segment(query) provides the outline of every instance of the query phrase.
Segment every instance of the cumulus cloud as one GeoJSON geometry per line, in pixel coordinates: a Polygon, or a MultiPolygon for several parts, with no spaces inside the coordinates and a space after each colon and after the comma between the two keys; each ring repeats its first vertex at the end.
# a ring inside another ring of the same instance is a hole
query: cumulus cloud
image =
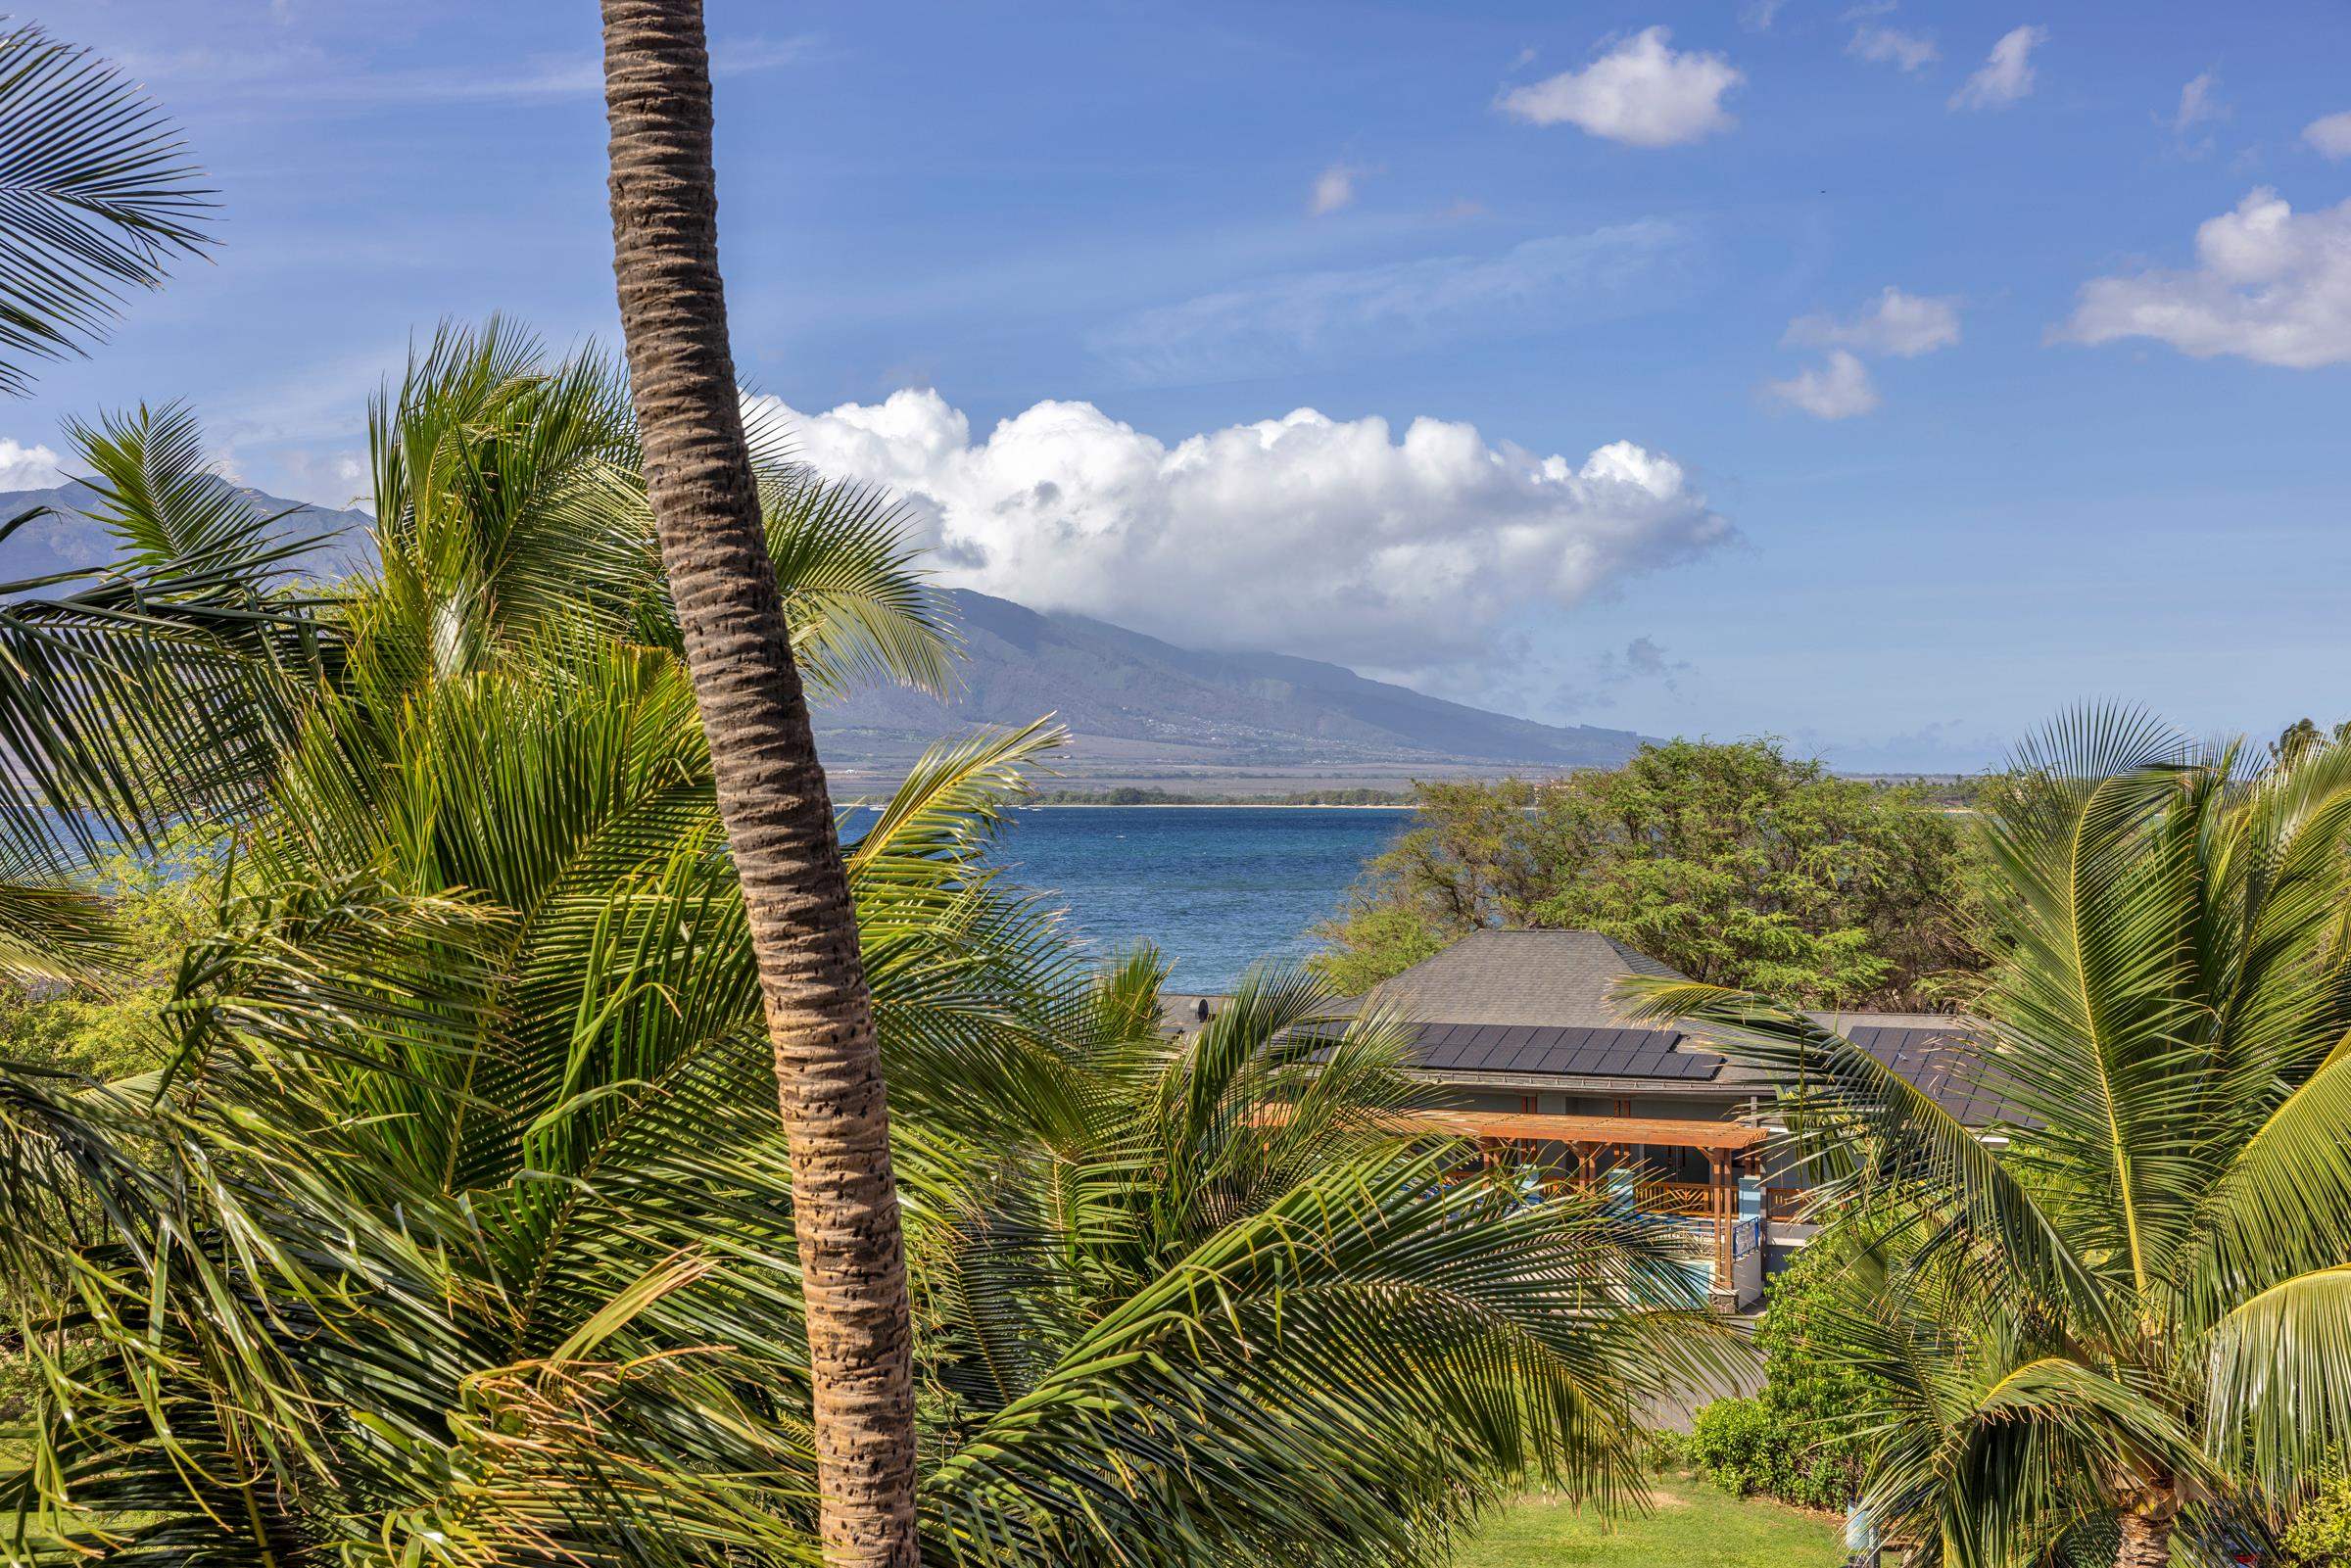
{"type": "Polygon", "coordinates": [[[1914,357],[1957,343],[1961,337],[1957,298],[1912,296],[1890,285],[1871,304],[1850,317],[1840,318],[1820,312],[1792,320],[1782,341],[1791,346],[1845,348],[1866,353],[1914,357]]]}
{"type": "Polygon", "coordinates": [[[1083,612],[1194,646],[1274,648],[1410,676],[1479,657],[1516,615],[1572,606],[1635,574],[1686,561],[1731,539],[1732,530],[1671,457],[1620,440],[1578,460],[1489,439],[1468,424],[1419,417],[1398,436],[1384,419],[1334,420],[1311,409],[1163,443],[1081,402],[1041,402],[976,440],[967,417],[933,391],[904,390],[884,402],[803,416],[767,398],[754,412],[787,420],[799,456],[823,473],[888,487],[921,518],[946,581],[1044,608],[1083,612]]]}
{"type": "Polygon", "coordinates": [[[2035,49],[2048,39],[2045,27],[2030,24],[2014,28],[1996,41],[1984,66],[1980,67],[1948,101],[1952,109],[2004,109],[2028,96],[2034,90],[2036,75],[2031,57],[2035,49]]]}
{"type": "Polygon", "coordinates": [[[2063,340],[2095,345],[2133,337],[2152,338],[2198,358],[2231,354],[2271,365],[2307,368],[2351,361],[2351,202],[2299,215],[2275,190],[2265,187],[2250,192],[2233,211],[2206,220],[2196,232],[2196,267],[2096,278],[2082,287],[2074,314],[2053,335],[2063,340]]]}
{"type": "Polygon", "coordinates": [[[1656,148],[1693,142],[1737,123],[1721,105],[1722,96],[1745,78],[1721,54],[1671,50],[1668,28],[1653,25],[1584,67],[1507,91],[1499,101],[1504,113],[1537,125],[1571,123],[1593,135],[1636,146],[1656,148]]]}
{"type": "Polygon", "coordinates": [[[2330,161],[2351,158],[2351,110],[2325,116],[2306,126],[2302,134],[2305,142],[2330,161]]]}
{"type": "Polygon", "coordinates": [[[46,445],[25,446],[11,438],[0,438],[0,491],[46,489],[65,483],[58,453],[46,445]]]}
{"type": "Polygon", "coordinates": [[[1677,223],[1646,218],[1586,233],[1534,238],[1496,254],[1449,256],[1260,279],[1137,313],[1090,334],[1087,345],[1136,382],[1217,380],[1274,373],[1297,365],[1559,326],[1601,317],[1672,283],[1689,237],[1677,223]]]}
{"type": "Polygon", "coordinates": [[[1856,24],[1847,46],[1847,54],[1870,63],[1895,65],[1906,72],[1916,72],[1940,58],[1939,48],[1930,35],[1906,31],[1877,20],[1896,9],[1893,3],[1863,5],[1846,13],[1846,19],[1856,24]]]}
{"type": "Polygon", "coordinates": [[[1874,411],[1882,401],[1860,355],[1915,357],[1956,344],[1961,337],[1957,298],[1915,296],[1890,285],[1865,307],[1847,317],[1819,312],[1793,319],[1783,336],[1783,345],[1831,350],[1825,361],[1787,380],[1765,382],[1766,396],[1823,419],[1842,419],[1874,411]]]}
{"type": "Polygon", "coordinates": [[[1881,401],[1865,364],[1850,351],[1840,349],[1832,351],[1823,364],[1800,372],[1791,379],[1765,382],[1766,395],[1820,419],[1837,420],[1871,412],[1879,406],[1881,401]]]}
{"type": "Polygon", "coordinates": [[[1342,162],[1331,165],[1318,175],[1311,189],[1307,210],[1311,215],[1325,215],[1353,204],[1357,196],[1357,181],[1368,171],[1355,166],[1342,162]]]}

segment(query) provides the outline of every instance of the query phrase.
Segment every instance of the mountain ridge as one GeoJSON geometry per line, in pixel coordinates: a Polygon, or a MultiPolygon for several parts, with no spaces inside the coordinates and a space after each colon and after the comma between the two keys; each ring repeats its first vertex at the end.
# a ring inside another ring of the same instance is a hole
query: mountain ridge
{"type": "Polygon", "coordinates": [[[1051,711],[1076,736],[1072,772],[1147,768],[1320,770],[1315,776],[1465,765],[1479,772],[1520,767],[1549,770],[1619,763],[1643,742],[1637,733],[1587,726],[1554,726],[1469,706],[1365,677],[1338,665],[1291,654],[1192,649],[1093,617],[1035,609],[969,590],[943,591],[964,637],[963,686],[947,702],[903,688],[863,691],[816,711],[816,728],[833,752],[896,752],[905,741],[961,725],[1022,723],[1051,711]]]}

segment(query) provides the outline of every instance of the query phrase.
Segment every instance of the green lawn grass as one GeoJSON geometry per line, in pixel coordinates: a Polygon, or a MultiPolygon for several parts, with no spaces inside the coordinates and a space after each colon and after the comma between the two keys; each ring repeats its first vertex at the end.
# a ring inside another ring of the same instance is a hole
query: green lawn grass
{"type": "Polygon", "coordinates": [[[1607,1521],[1558,1500],[1535,1494],[1513,1504],[1463,1544],[1455,1559],[1456,1568],[1836,1568],[1844,1559],[1842,1530],[1836,1521],[1765,1499],[1736,1499],[1702,1478],[1668,1472],[1654,1483],[1652,1507],[1645,1516],[1607,1521]]]}

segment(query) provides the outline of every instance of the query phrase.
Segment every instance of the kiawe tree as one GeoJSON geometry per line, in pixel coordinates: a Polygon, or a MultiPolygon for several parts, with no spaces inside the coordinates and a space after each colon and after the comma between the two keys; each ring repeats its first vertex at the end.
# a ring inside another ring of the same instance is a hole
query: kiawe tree
{"type": "Polygon", "coordinates": [[[1417,787],[1415,825],[1367,868],[1338,918],[1319,929],[1329,945],[1316,965],[1345,991],[1362,991],[1480,927],[1593,927],[1700,979],[1823,1005],[1904,1005],[1966,988],[1973,968],[1970,868],[1953,823],[1919,791],[1832,776],[1821,762],[1791,757],[1775,742],[1680,740],[1646,744],[1619,768],[1582,770],[1558,780],[1435,783],[1417,787]]]}
{"type": "Polygon", "coordinates": [[[602,7],[616,284],[649,498],[757,961],[792,1160],[797,1249],[803,1270],[825,1552],[836,1563],[907,1564],[919,1559],[908,1292],[881,1062],[836,828],[762,527],[731,354],[717,250],[711,86],[699,0],[605,0],[602,7]]]}

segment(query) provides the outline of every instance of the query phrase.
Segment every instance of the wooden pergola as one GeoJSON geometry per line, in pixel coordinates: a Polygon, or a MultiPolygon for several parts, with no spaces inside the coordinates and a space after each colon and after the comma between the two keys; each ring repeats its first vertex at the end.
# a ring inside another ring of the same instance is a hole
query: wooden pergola
{"type": "Polygon", "coordinates": [[[1703,1187],[1684,1191],[1681,1184],[1651,1184],[1652,1193],[1667,1191],[1677,1200],[1697,1199],[1704,1207],[1691,1216],[1711,1220],[1714,1270],[1718,1280],[1731,1278],[1738,1212],[1738,1180],[1741,1168],[1755,1169],[1767,1132],[1759,1127],[1729,1121],[1511,1112],[1435,1110],[1407,1113],[1400,1118],[1406,1125],[1475,1140],[1490,1162],[1504,1150],[1518,1150],[1531,1160],[1541,1144],[1555,1144],[1572,1150],[1576,1164],[1571,1179],[1587,1184],[1599,1178],[1604,1159],[1647,1147],[1692,1149],[1706,1155],[1710,1177],[1703,1187]]]}

